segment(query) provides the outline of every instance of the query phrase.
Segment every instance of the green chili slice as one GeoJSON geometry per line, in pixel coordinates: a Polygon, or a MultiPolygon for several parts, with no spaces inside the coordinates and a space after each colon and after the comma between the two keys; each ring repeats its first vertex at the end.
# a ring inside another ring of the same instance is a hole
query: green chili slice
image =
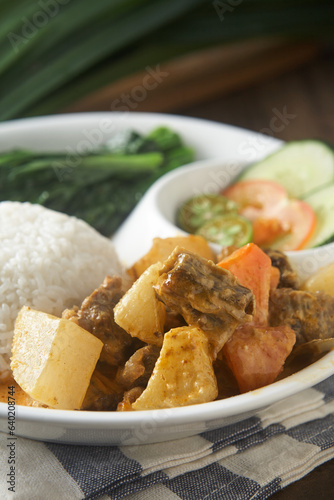
{"type": "Polygon", "coordinates": [[[238,205],[233,201],[224,196],[217,194],[209,194],[207,195],[201,195],[191,198],[184,203],[179,210],[177,216],[177,222],[180,228],[190,233],[194,233],[201,227],[209,221],[216,217],[231,213],[237,213],[238,205]]]}
{"type": "Polygon", "coordinates": [[[241,215],[231,213],[212,219],[200,227],[196,232],[196,234],[201,236],[211,242],[224,246],[230,246],[232,245],[240,247],[252,241],[252,225],[250,221],[241,215]]]}

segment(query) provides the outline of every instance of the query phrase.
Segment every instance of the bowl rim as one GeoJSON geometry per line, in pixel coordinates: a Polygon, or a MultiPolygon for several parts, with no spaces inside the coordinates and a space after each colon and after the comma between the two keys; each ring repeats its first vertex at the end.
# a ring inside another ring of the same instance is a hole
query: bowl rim
{"type": "MultiPolygon", "coordinates": [[[[177,179],[181,179],[194,172],[200,172],[207,169],[211,169],[226,168],[226,159],[212,158],[192,162],[182,166],[165,174],[152,185],[148,192],[148,196],[151,200],[160,216],[164,221],[167,224],[174,227],[177,232],[187,235],[188,233],[180,228],[167,217],[161,209],[160,199],[165,189],[177,179]]],[[[314,255],[319,252],[323,253],[334,248],[334,241],[318,247],[284,252],[289,257],[299,255],[301,259],[314,255]]],[[[252,163],[239,163],[238,166],[240,169],[239,173],[252,163]]],[[[215,249],[220,248],[214,244],[211,246],[215,249]]],[[[236,180],[237,176],[233,179],[236,180]]]]}
{"type": "MultiPolygon", "coordinates": [[[[285,378],[255,390],[227,398],[201,404],[153,410],[144,410],[128,412],[109,412],[64,410],[16,405],[17,416],[20,421],[30,422],[38,420],[52,424],[65,424],[69,426],[84,427],[88,423],[95,426],[119,429],[128,429],[134,425],[142,425],[153,421],[157,428],[165,426],[167,422],[169,426],[185,424],[197,423],[241,415],[254,410],[259,410],[272,404],[287,398],[316,385],[334,374],[334,350],[331,350],[320,359],[303,369],[285,378]]],[[[0,402],[0,418],[7,418],[8,408],[6,403],[0,402]]]]}

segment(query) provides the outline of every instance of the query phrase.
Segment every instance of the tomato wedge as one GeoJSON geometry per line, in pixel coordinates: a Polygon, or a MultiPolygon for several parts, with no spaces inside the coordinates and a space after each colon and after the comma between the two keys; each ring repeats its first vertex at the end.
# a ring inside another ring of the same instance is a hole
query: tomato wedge
{"type": "Polygon", "coordinates": [[[299,250],[303,248],[311,237],[316,224],[316,217],[312,208],[306,203],[300,200],[295,199],[291,200],[287,199],[285,203],[277,207],[271,211],[267,218],[258,218],[253,223],[253,241],[260,246],[269,246],[274,249],[278,249],[282,251],[288,251],[299,250]]]}
{"type": "Polygon", "coordinates": [[[242,393],[268,385],[275,381],[280,372],[287,357],[290,353],[295,343],[296,338],[296,334],[288,325],[284,325],[276,327],[262,326],[254,326],[246,323],[238,327],[235,331],[232,337],[223,347],[223,352],[226,358],[228,364],[237,380],[239,388],[242,393]]]}
{"type": "Polygon", "coordinates": [[[287,199],[287,192],[282,186],[275,182],[264,180],[250,180],[248,181],[241,181],[234,184],[222,191],[223,195],[237,203],[239,206],[239,213],[245,217],[252,221],[259,217],[263,217],[275,207],[283,202],[287,199]]]}
{"type": "Polygon", "coordinates": [[[264,247],[269,247],[285,251],[299,250],[305,247],[312,235],[316,224],[316,217],[312,208],[306,203],[300,200],[294,199],[289,199],[287,193],[284,188],[275,182],[264,180],[251,180],[237,182],[223,191],[222,194],[237,203],[240,206],[239,213],[253,222],[253,242],[259,246],[264,247]]]}

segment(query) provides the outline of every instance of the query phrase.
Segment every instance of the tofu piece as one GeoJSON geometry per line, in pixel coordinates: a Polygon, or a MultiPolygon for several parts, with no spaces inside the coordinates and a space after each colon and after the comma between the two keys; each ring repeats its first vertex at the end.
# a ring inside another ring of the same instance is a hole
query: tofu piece
{"type": "Polygon", "coordinates": [[[154,345],[161,346],[163,342],[164,326],[166,315],[166,310],[164,304],[158,300],[153,286],[158,280],[161,263],[159,262],[149,267],[134,283],[117,304],[114,309],[114,319],[117,324],[133,337],[137,337],[146,343],[154,345]]]}
{"type": "Polygon", "coordinates": [[[175,407],[203,403],[214,400],[218,394],[217,383],[212,364],[212,358],[209,352],[208,340],[204,332],[198,327],[185,326],[173,329],[166,333],[160,355],[156,363],[146,389],[132,405],[132,410],[144,410],[175,407]]]}
{"type": "Polygon", "coordinates": [[[90,333],[71,321],[53,316],[24,306],[19,313],[15,325],[12,349],[11,368],[15,380],[30,397],[52,408],[73,410],[80,409],[103,346],[102,342],[90,333]]]}

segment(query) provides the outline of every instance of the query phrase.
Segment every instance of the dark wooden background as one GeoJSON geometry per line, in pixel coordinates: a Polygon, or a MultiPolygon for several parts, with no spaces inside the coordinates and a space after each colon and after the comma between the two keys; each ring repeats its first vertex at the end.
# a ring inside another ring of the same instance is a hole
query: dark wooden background
{"type": "Polygon", "coordinates": [[[175,111],[186,115],[209,119],[242,127],[256,131],[268,129],[275,108],[281,111],[286,107],[288,113],[295,116],[283,130],[274,134],[278,138],[285,140],[295,140],[309,138],[319,138],[334,143],[334,52],[326,50],[298,68],[285,72],[280,75],[247,87],[241,90],[190,107],[180,108],[175,111]]]}

